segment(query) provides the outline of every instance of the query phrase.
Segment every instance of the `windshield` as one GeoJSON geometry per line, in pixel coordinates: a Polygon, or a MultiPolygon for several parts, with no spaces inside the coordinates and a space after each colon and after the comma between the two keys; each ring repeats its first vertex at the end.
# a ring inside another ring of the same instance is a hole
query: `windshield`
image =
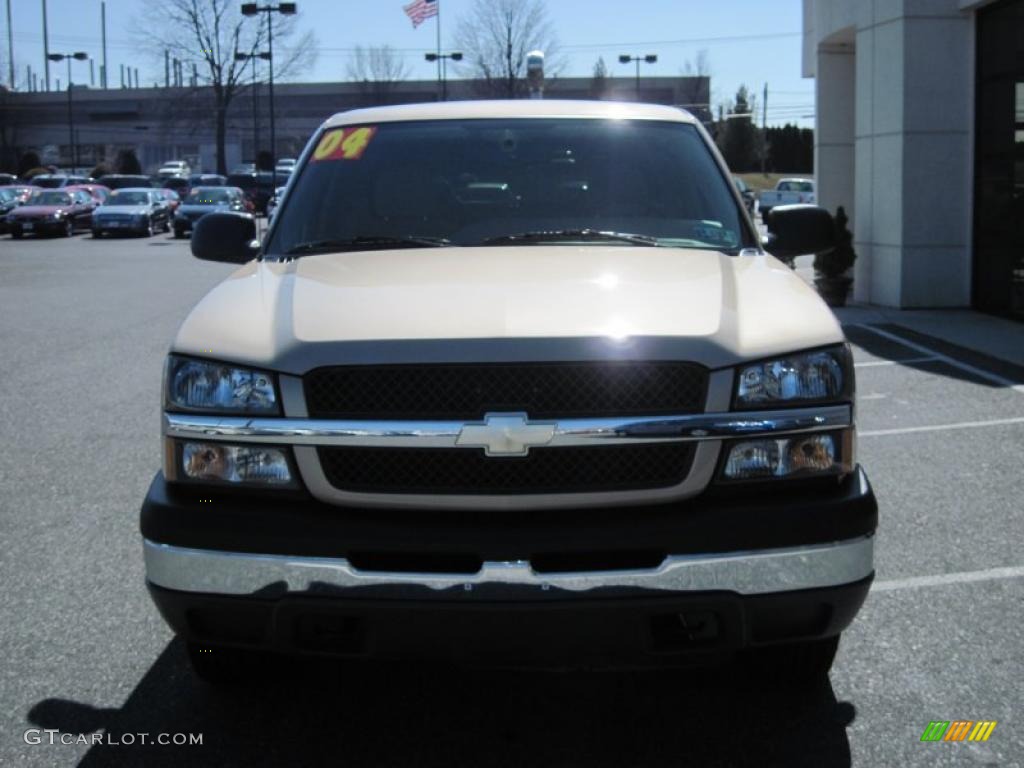
{"type": "Polygon", "coordinates": [[[48,191],[35,193],[30,199],[28,205],[54,206],[71,205],[71,196],[64,192],[48,191]]]}
{"type": "Polygon", "coordinates": [[[225,204],[231,202],[231,194],[226,188],[196,188],[190,193],[186,199],[186,203],[190,205],[212,205],[225,204]]]}
{"type": "Polygon", "coordinates": [[[803,181],[785,181],[778,184],[778,191],[804,192],[805,193],[813,192],[813,185],[811,182],[803,181]]]}
{"type": "Polygon", "coordinates": [[[147,205],[149,202],[149,193],[140,191],[131,191],[125,190],[112,192],[104,204],[107,206],[128,206],[147,205]]]}
{"type": "MultiPolygon", "coordinates": [[[[545,242],[537,233],[558,233],[557,242],[572,242],[566,232],[586,232],[579,240],[595,241],[594,232],[629,233],[655,239],[657,244],[724,250],[738,249],[748,238],[732,191],[694,125],[656,120],[540,119],[432,120],[326,130],[289,195],[266,252],[280,256],[310,243],[343,242],[369,238],[439,240],[467,246],[530,233],[530,238],[505,240],[508,244],[545,242]]],[[[605,242],[622,245],[624,241],[608,238],[605,242]]]]}

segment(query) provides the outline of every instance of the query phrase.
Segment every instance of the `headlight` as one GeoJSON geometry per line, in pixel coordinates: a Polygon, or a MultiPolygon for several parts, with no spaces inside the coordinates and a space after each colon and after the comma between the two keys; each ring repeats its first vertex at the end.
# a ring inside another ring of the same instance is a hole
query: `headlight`
{"type": "Polygon", "coordinates": [[[809,401],[821,402],[851,399],[853,391],[853,366],[848,346],[844,344],[828,349],[790,355],[741,367],[738,371],[735,401],[737,408],[750,408],[779,403],[805,404],[809,401]]]}
{"type": "Polygon", "coordinates": [[[285,450],[257,445],[252,446],[232,445],[217,443],[185,442],[180,444],[180,463],[178,478],[187,481],[283,487],[296,487],[285,450]]]}
{"type": "Polygon", "coordinates": [[[839,432],[819,433],[796,435],[783,438],[772,438],[736,441],[726,444],[726,457],[721,474],[721,480],[728,481],[797,477],[814,475],[845,474],[852,470],[853,436],[852,429],[839,432]]]}
{"type": "Polygon", "coordinates": [[[52,219],[53,220],[59,220],[63,217],[63,213],[62,211],[58,211],[49,215],[48,218],[52,219]]]}
{"type": "Polygon", "coordinates": [[[228,364],[185,358],[172,355],[168,360],[165,377],[167,402],[169,406],[188,410],[233,413],[272,414],[280,413],[273,374],[237,367],[228,364]]]}

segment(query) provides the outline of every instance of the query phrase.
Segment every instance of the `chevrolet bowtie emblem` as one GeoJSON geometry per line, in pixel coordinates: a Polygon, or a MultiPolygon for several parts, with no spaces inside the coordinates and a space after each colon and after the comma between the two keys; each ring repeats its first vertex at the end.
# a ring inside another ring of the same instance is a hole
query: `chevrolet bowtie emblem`
{"type": "Polygon", "coordinates": [[[467,424],[462,427],[456,441],[456,446],[483,447],[487,456],[527,456],[530,447],[546,445],[554,438],[556,427],[555,423],[529,423],[525,413],[509,413],[507,414],[485,414],[484,424],[467,424]]]}

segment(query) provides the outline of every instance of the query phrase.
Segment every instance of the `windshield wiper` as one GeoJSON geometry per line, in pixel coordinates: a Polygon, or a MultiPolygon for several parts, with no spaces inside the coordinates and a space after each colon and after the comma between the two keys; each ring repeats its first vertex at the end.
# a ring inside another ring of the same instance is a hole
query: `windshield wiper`
{"type": "Polygon", "coordinates": [[[442,247],[454,245],[448,239],[440,237],[414,236],[363,235],[346,239],[326,239],[301,243],[290,248],[285,253],[289,255],[323,253],[352,250],[361,250],[397,248],[442,247]]]}
{"type": "Polygon", "coordinates": [[[638,245],[655,247],[659,245],[658,239],[651,236],[583,228],[528,232],[491,237],[481,241],[478,245],[493,245],[553,241],[606,241],[625,242],[638,245]]]}

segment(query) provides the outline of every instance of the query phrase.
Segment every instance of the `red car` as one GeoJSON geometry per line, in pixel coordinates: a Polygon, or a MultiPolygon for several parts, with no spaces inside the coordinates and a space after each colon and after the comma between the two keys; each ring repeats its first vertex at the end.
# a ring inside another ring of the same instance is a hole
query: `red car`
{"type": "Polygon", "coordinates": [[[82,190],[88,192],[95,201],[97,205],[102,205],[111,192],[107,187],[97,183],[84,183],[65,187],[64,189],[68,191],[77,190],[82,190]]]}
{"type": "Polygon", "coordinates": [[[8,214],[6,222],[12,238],[16,239],[27,233],[42,234],[59,234],[70,237],[78,229],[90,229],[93,210],[96,208],[96,202],[89,193],[83,190],[51,189],[43,189],[38,191],[24,204],[14,209],[8,214]]]}
{"type": "Polygon", "coordinates": [[[163,198],[166,201],[171,217],[180,205],[181,199],[178,193],[174,190],[170,188],[160,188],[155,190],[159,196],[163,198]]]}
{"type": "Polygon", "coordinates": [[[0,185],[0,190],[10,190],[14,191],[20,203],[26,202],[31,195],[39,190],[40,188],[33,185],[23,184],[0,185]]]}

